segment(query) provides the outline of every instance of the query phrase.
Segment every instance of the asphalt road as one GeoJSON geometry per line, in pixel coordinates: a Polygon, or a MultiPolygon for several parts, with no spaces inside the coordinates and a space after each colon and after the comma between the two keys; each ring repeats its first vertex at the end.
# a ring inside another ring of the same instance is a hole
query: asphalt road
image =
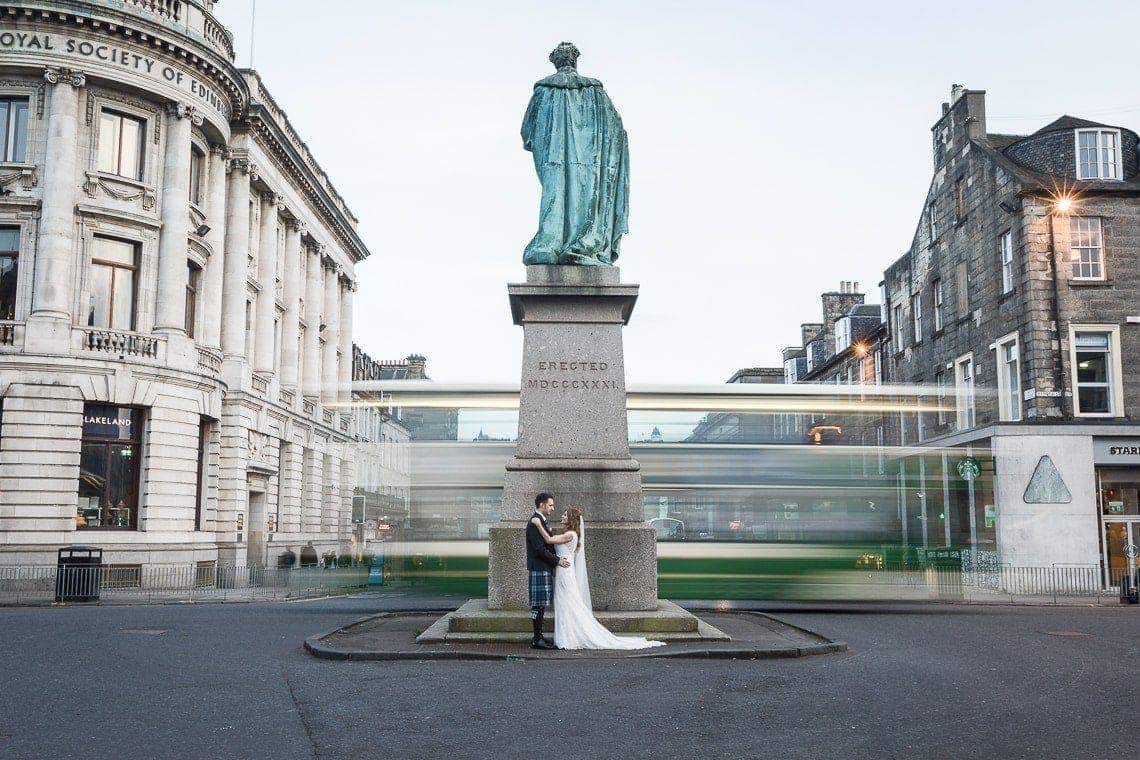
{"type": "Polygon", "coordinates": [[[301,649],[302,639],[385,609],[438,607],[442,602],[401,597],[358,597],[293,603],[0,609],[4,662],[0,669],[0,758],[554,758],[950,758],[1131,758],[1140,744],[1140,608],[846,606],[840,609],[782,608],[778,617],[850,644],[850,653],[777,661],[333,662],[314,659],[301,649]]]}

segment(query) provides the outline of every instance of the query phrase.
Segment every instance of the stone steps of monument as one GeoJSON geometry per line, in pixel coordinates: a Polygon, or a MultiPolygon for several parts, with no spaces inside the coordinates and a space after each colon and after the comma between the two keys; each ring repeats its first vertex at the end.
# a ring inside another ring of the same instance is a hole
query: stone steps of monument
{"type": "MultiPolygon", "coordinates": [[[[626,613],[600,613],[595,616],[608,630],[619,634],[626,633],[637,634],[649,632],[664,632],[691,633],[697,630],[697,620],[693,618],[684,618],[646,613],[636,616],[626,613]]],[[[532,629],[531,620],[528,613],[507,614],[455,615],[450,619],[450,631],[457,633],[519,632],[528,634],[532,629]]],[[[544,620],[544,631],[554,630],[555,617],[549,614],[544,620]]]]}

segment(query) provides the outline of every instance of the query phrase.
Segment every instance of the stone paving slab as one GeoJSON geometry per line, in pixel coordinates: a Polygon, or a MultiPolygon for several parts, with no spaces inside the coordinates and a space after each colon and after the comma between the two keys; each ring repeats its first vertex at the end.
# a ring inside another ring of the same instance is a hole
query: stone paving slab
{"type": "Polygon", "coordinates": [[[847,645],[761,613],[743,611],[702,614],[702,620],[729,635],[730,641],[715,640],[667,642],[666,646],[645,650],[624,651],[602,650],[532,650],[528,641],[516,643],[487,643],[462,641],[426,644],[416,644],[416,637],[435,623],[444,612],[418,612],[392,612],[375,615],[328,633],[311,637],[304,641],[305,649],[318,658],[342,660],[500,660],[519,661],[605,659],[658,659],[662,658],[749,659],[790,658],[846,651],[847,645]]]}

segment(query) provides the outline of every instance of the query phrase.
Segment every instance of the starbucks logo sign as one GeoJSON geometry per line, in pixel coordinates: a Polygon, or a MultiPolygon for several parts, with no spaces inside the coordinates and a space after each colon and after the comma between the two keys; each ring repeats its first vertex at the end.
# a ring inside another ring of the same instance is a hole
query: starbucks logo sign
{"type": "Polygon", "coordinates": [[[980,467],[977,461],[972,457],[965,457],[957,462],[957,471],[960,477],[965,481],[970,482],[976,479],[980,473],[980,467]]]}

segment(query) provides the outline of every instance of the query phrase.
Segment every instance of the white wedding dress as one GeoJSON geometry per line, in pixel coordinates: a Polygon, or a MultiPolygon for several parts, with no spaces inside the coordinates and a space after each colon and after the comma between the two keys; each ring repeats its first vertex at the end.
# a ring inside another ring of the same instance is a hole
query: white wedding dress
{"type": "Polygon", "coordinates": [[[585,548],[580,551],[576,551],[579,538],[575,536],[570,542],[556,545],[556,555],[570,559],[570,567],[557,567],[554,576],[554,644],[561,649],[596,649],[629,650],[663,646],[665,642],[653,641],[638,637],[617,636],[601,625],[593,615],[585,559],[585,548]]]}

